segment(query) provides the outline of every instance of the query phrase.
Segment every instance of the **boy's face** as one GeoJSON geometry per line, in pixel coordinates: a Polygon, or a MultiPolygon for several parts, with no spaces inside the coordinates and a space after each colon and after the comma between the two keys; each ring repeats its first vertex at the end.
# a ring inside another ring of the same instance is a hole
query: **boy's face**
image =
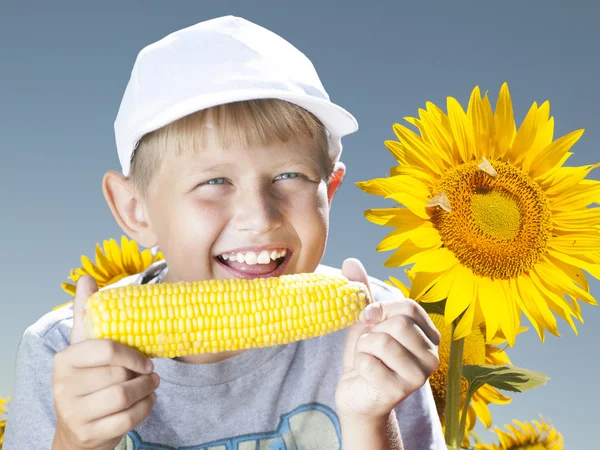
{"type": "MultiPolygon", "coordinates": [[[[166,152],[145,201],[132,198],[130,202],[116,198],[114,211],[122,209],[120,224],[124,230],[145,247],[159,246],[165,256],[169,269],[164,281],[190,281],[195,280],[277,276],[287,273],[313,272],[321,260],[327,239],[330,200],[341,182],[344,172],[342,164],[332,179],[329,189],[324,179],[317,145],[298,142],[290,142],[266,147],[239,149],[223,149],[210,145],[197,152],[183,152],[178,156],[172,151],[166,152]],[[132,206],[138,213],[135,220],[129,210],[132,206]]],[[[112,189],[114,194],[106,199],[130,194],[130,189],[112,189]]]]}

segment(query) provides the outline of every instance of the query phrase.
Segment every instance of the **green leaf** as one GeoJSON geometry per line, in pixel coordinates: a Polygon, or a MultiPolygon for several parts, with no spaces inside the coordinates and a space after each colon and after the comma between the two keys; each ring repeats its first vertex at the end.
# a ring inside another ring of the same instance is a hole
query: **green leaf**
{"type": "Polygon", "coordinates": [[[469,391],[472,395],[482,386],[486,384],[501,390],[516,392],[523,392],[546,384],[549,379],[546,375],[538,372],[512,366],[474,365],[465,365],[463,368],[463,377],[469,382],[469,391]]]}

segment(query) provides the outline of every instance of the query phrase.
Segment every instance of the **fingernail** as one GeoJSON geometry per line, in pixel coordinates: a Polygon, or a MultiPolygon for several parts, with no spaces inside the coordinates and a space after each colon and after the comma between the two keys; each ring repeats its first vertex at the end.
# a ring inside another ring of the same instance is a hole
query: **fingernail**
{"type": "Polygon", "coordinates": [[[370,321],[374,319],[374,315],[373,308],[367,306],[365,309],[363,309],[360,315],[360,320],[363,321],[370,321]]]}
{"type": "Polygon", "coordinates": [[[146,366],[146,370],[149,372],[152,372],[154,368],[153,362],[150,360],[149,360],[146,366]]]}

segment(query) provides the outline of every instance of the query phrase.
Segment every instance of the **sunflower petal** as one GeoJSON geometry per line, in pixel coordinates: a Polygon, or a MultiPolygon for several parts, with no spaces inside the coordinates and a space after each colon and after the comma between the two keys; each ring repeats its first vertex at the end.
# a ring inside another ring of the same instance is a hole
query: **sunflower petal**
{"type": "Polygon", "coordinates": [[[472,149],[476,160],[480,160],[484,157],[490,157],[490,141],[489,137],[494,135],[490,133],[486,119],[483,103],[478,85],[472,92],[467,111],[468,120],[470,121],[473,145],[472,149]]]}
{"type": "Polygon", "coordinates": [[[534,267],[534,272],[550,286],[552,291],[562,296],[568,294],[589,304],[594,305],[598,305],[598,303],[590,293],[582,289],[573,282],[571,278],[554,266],[545,261],[542,261],[534,267]]]}
{"type": "MultiPolygon", "coordinates": [[[[487,403],[502,404],[507,404],[511,403],[513,399],[507,396],[503,395],[500,391],[495,388],[491,386],[486,384],[479,388],[473,398],[477,397],[481,397],[481,400],[487,403]]],[[[505,365],[503,364],[493,364],[496,365],[505,365]]]]}
{"type": "Polygon", "coordinates": [[[477,416],[482,422],[487,429],[492,425],[492,419],[491,414],[487,405],[483,402],[477,402],[473,401],[471,404],[475,411],[477,416]]]}
{"type": "Polygon", "coordinates": [[[505,156],[506,159],[514,164],[521,161],[530,149],[535,139],[537,128],[536,120],[537,118],[537,103],[534,102],[530,108],[514,139],[510,148],[507,152],[505,156]]]}
{"type": "Polygon", "coordinates": [[[125,268],[124,265],[122,252],[115,240],[111,238],[109,241],[108,246],[111,261],[115,263],[119,269],[121,273],[125,272],[125,268]]]}
{"type": "Polygon", "coordinates": [[[452,143],[447,137],[443,130],[443,126],[440,122],[441,117],[436,120],[436,114],[420,109],[419,113],[421,121],[421,126],[426,134],[426,138],[430,145],[438,151],[442,159],[448,164],[453,165],[454,161],[452,143]]]}
{"type": "Polygon", "coordinates": [[[600,182],[593,180],[584,180],[560,197],[549,197],[551,210],[556,211],[570,211],[583,208],[594,203],[600,204],[600,182]]]}
{"type": "Polygon", "coordinates": [[[572,233],[561,235],[556,235],[551,237],[548,242],[548,247],[560,252],[570,254],[588,254],[591,252],[600,252],[600,230],[598,230],[596,235],[572,233]]]}
{"type": "Polygon", "coordinates": [[[429,145],[426,141],[407,128],[399,124],[394,124],[393,129],[398,138],[403,144],[406,158],[409,163],[418,161],[423,167],[430,167],[434,165],[436,166],[431,168],[437,172],[441,172],[445,166],[440,153],[429,145]]]}
{"type": "Polygon", "coordinates": [[[438,272],[450,269],[459,263],[459,262],[454,253],[444,246],[443,248],[435,249],[426,253],[422,253],[417,256],[415,265],[412,267],[412,271],[416,273],[421,272],[438,272]]]}
{"type": "Polygon", "coordinates": [[[356,185],[365,192],[372,195],[385,196],[396,193],[405,191],[414,193],[414,195],[422,197],[426,201],[430,194],[429,189],[420,181],[412,177],[404,175],[399,175],[395,176],[382,178],[377,178],[362,182],[356,182],[356,185]]]}
{"type": "Polygon", "coordinates": [[[415,214],[423,219],[429,220],[430,216],[427,210],[426,205],[429,199],[424,199],[423,197],[415,195],[415,192],[397,192],[399,193],[392,194],[385,197],[387,199],[391,199],[411,210],[415,214]]]}
{"type": "Polygon", "coordinates": [[[412,284],[410,294],[410,298],[418,302],[422,296],[437,282],[443,277],[447,274],[447,271],[437,273],[432,273],[420,272],[415,274],[414,280],[412,284]]]}
{"type": "Polygon", "coordinates": [[[490,278],[475,276],[474,280],[477,298],[481,306],[485,318],[486,336],[486,342],[489,342],[495,335],[499,327],[499,323],[495,299],[495,288],[494,283],[490,278]]]}
{"type": "Polygon", "coordinates": [[[400,229],[408,230],[413,229],[431,222],[428,222],[412,213],[409,209],[395,207],[393,208],[380,208],[365,210],[364,214],[366,219],[373,223],[384,226],[391,226],[400,229]]]}
{"type": "Polygon", "coordinates": [[[399,142],[392,140],[387,140],[383,143],[389,151],[397,162],[401,165],[407,165],[407,159],[406,159],[404,146],[399,142]]]}
{"type": "Polygon", "coordinates": [[[600,278],[600,264],[588,261],[590,260],[584,256],[586,255],[569,255],[556,251],[549,249],[548,254],[561,261],[567,264],[577,266],[589,273],[596,278],[600,278]]]}
{"type": "Polygon", "coordinates": [[[471,302],[465,311],[463,315],[456,326],[453,337],[454,340],[464,338],[471,334],[477,325],[474,322],[475,315],[475,311],[477,303],[472,298],[471,302]]]}
{"type": "Polygon", "coordinates": [[[510,148],[516,133],[516,129],[511,97],[507,83],[503,83],[499,93],[494,117],[495,121],[496,135],[496,150],[495,154],[497,158],[503,157],[510,148]]]}
{"type": "Polygon", "coordinates": [[[522,275],[514,281],[518,289],[520,295],[515,297],[516,300],[524,313],[534,327],[542,343],[545,341],[546,318],[547,316],[550,323],[555,322],[554,317],[549,312],[546,312],[547,306],[544,302],[540,307],[539,303],[534,300],[534,296],[537,295],[537,291],[531,279],[526,275],[522,275]]]}
{"type": "Polygon", "coordinates": [[[118,270],[115,264],[105,256],[99,244],[96,244],[96,254],[95,252],[96,260],[96,264],[100,267],[102,267],[108,275],[108,277],[111,277],[118,273],[118,270]]]}
{"type": "Polygon", "coordinates": [[[450,287],[445,307],[444,317],[446,325],[450,324],[461,314],[466,310],[473,301],[474,285],[474,277],[471,270],[459,264],[454,271],[453,277],[454,281],[450,287]]]}
{"type": "Polygon", "coordinates": [[[389,276],[390,281],[392,282],[394,286],[398,288],[403,294],[406,299],[410,296],[410,289],[402,282],[396,278],[392,276],[389,276]]]}
{"type": "Polygon", "coordinates": [[[583,210],[567,211],[554,212],[552,215],[552,220],[556,226],[565,229],[569,228],[574,229],[593,227],[600,225],[600,208],[596,207],[591,208],[587,208],[583,210]]]}
{"type": "Polygon", "coordinates": [[[426,293],[419,298],[419,302],[424,303],[433,303],[441,301],[447,298],[450,287],[454,279],[453,275],[455,270],[459,265],[448,271],[429,288],[426,293]]]}
{"type": "Polygon", "coordinates": [[[538,180],[538,183],[545,192],[547,196],[559,196],[578,184],[593,170],[600,167],[600,162],[599,164],[574,167],[560,167],[549,176],[542,180],[538,180]]]}
{"type": "Polygon", "coordinates": [[[538,156],[531,164],[531,168],[529,172],[532,178],[536,180],[545,176],[548,172],[556,167],[562,160],[571,147],[578,141],[583,134],[584,130],[577,130],[566,135],[558,139],[539,152],[538,156]]]}
{"type": "Polygon", "coordinates": [[[519,280],[528,280],[528,289],[524,291],[525,297],[524,296],[525,303],[531,312],[535,311],[539,316],[536,318],[543,327],[556,336],[560,337],[556,319],[552,313],[548,305],[537,286],[541,283],[535,271],[530,271],[528,276],[519,278],[519,280]]]}
{"type": "Polygon", "coordinates": [[[392,250],[400,247],[405,242],[410,239],[418,246],[425,248],[432,247],[441,243],[439,232],[433,226],[424,226],[411,230],[404,231],[402,230],[395,230],[390,233],[381,241],[376,250],[379,252],[392,250]]]}
{"type": "Polygon", "coordinates": [[[106,280],[109,276],[101,267],[97,267],[96,265],[92,263],[90,259],[84,255],[82,255],[81,259],[83,267],[88,274],[90,275],[99,283],[106,280]]]}
{"type": "Polygon", "coordinates": [[[439,174],[427,171],[427,172],[417,167],[414,167],[399,165],[391,168],[389,176],[397,176],[401,175],[410,176],[417,179],[423,183],[427,188],[432,190],[436,187],[437,180],[441,178],[441,175],[439,174]]]}
{"type": "Polygon", "coordinates": [[[471,137],[470,125],[467,120],[466,114],[458,101],[452,97],[448,97],[447,102],[448,115],[455,140],[462,162],[470,162],[473,155],[471,137]]]}
{"type": "Polygon", "coordinates": [[[401,267],[401,266],[413,263],[423,254],[434,251],[441,246],[441,242],[431,247],[424,248],[416,245],[411,241],[407,241],[390,256],[383,264],[384,267],[401,267]]]}

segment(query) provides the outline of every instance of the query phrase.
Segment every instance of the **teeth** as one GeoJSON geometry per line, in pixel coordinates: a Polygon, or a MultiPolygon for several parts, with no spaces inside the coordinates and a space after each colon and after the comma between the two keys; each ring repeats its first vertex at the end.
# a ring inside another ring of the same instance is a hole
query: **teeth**
{"type": "Polygon", "coordinates": [[[247,252],[245,256],[245,263],[249,265],[256,265],[257,263],[257,256],[255,252],[249,251],[251,252],[247,252]]]}
{"type": "Polygon", "coordinates": [[[262,250],[258,256],[257,261],[258,264],[266,264],[270,263],[271,259],[269,255],[269,252],[265,250],[262,250]]]}
{"type": "Polygon", "coordinates": [[[245,263],[249,265],[262,264],[269,264],[271,260],[275,260],[284,256],[287,254],[287,249],[282,249],[284,250],[278,251],[274,250],[270,252],[266,250],[262,251],[258,254],[252,251],[245,252],[241,252],[226,254],[222,254],[221,257],[225,260],[238,261],[236,262],[245,263]]]}

